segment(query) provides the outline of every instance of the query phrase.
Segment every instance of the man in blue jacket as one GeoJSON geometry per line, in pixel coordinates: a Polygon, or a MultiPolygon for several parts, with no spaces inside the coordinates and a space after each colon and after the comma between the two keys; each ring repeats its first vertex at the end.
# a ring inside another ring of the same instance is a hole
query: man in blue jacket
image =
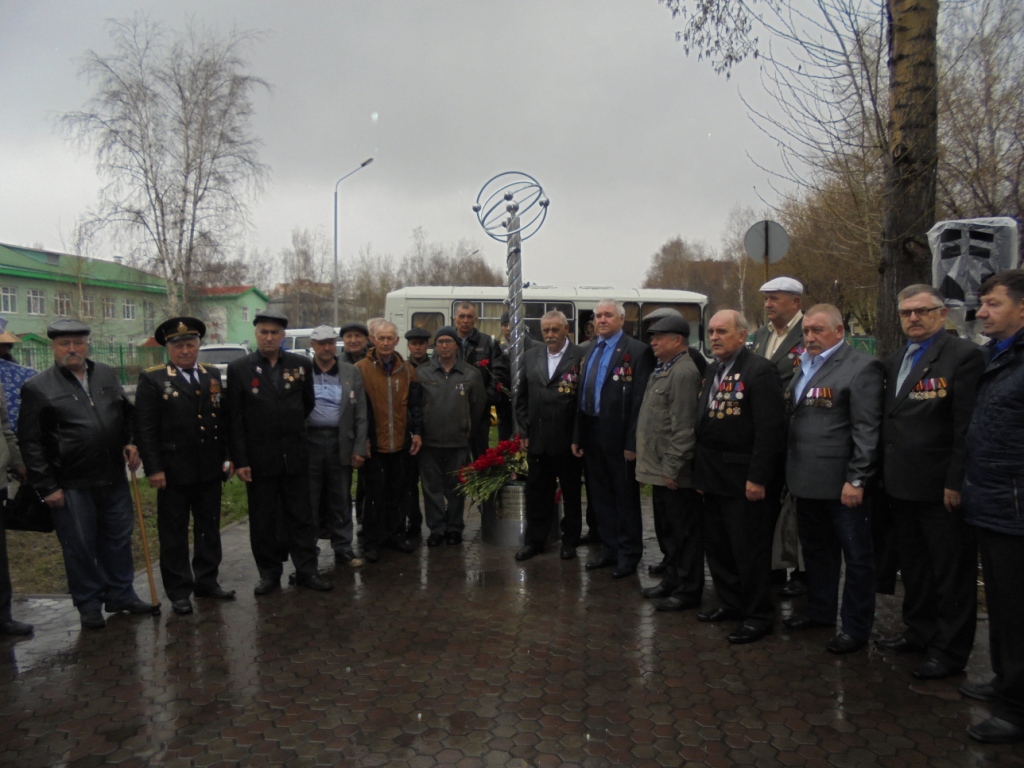
{"type": "Polygon", "coordinates": [[[989,362],[980,380],[974,413],[966,437],[967,460],[962,499],[966,522],[975,528],[981,558],[989,617],[991,665],[996,676],[988,683],[966,683],[959,688],[965,696],[993,703],[993,716],[969,728],[969,736],[984,743],[1009,743],[1024,741],[1024,566],[1024,437],[1024,270],[1015,269],[991,277],[980,287],[981,306],[976,315],[989,339],[989,362]]]}

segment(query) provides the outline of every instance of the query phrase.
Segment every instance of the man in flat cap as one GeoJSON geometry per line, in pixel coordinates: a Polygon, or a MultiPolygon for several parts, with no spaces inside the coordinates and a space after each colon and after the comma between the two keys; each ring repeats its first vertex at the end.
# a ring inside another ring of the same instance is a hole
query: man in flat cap
{"type": "Polygon", "coordinates": [[[102,611],[141,614],[155,613],[156,607],[139,599],[134,589],[134,567],[131,540],[134,513],[124,464],[134,473],[140,465],[138,452],[132,441],[132,407],[113,368],[88,359],[90,326],[76,320],[58,319],[47,328],[56,364],[27,381],[22,391],[23,400],[18,439],[29,474],[29,480],[52,510],[56,532],[62,547],[69,588],[84,628],[99,629],[107,626],[102,611]]]}
{"type": "MultiPolygon", "coordinates": [[[[419,539],[422,535],[423,514],[420,506],[419,493],[420,480],[419,467],[419,455],[407,455],[406,463],[404,500],[406,529],[405,536],[409,540],[419,539]]],[[[431,361],[428,352],[432,333],[425,328],[415,327],[404,333],[408,349],[407,362],[415,369],[431,361]]]]}
{"type": "Polygon", "coordinates": [[[161,577],[175,614],[192,614],[191,597],[233,600],[236,592],[222,588],[217,577],[221,560],[220,518],[222,482],[233,474],[233,466],[227,457],[226,418],[223,406],[220,372],[214,367],[208,369],[197,363],[201,339],[206,335],[205,323],[193,317],[174,317],[159,325],[154,335],[156,341],[166,348],[169,361],[140,373],[136,395],[135,436],[148,481],[156,489],[161,577]],[[193,525],[193,556],[190,564],[188,534],[190,513],[193,525]]]}
{"type": "Polygon", "coordinates": [[[332,326],[322,325],[315,328],[310,337],[313,354],[313,372],[315,406],[308,418],[310,462],[309,471],[312,509],[320,523],[319,528],[328,532],[336,563],[360,567],[363,560],[356,558],[353,549],[353,533],[351,487],[353,467],[362,467],[366,457],[367,435],[367,404],[361,375],[354,365],[337,359],[337,333],[332,326]]]}
{"type": "Polygon", "coordinates": [[[287,317],[268,308],[257,314],[254,320],[257,351],[231,362],[228,368],[227,402],[230,421],[230,452],[239,478],[247,484],[251,547],[260,576],[253,592],[259,597],[279,589],[283,563],[290,555],[296,570],[295,582],[300,586],[320,591],[330,591],[331,583],[318,574],[316,544],[318,530],[310,501],[309,478],[309,456],[306,422],[315,405],[312,364],[307,356],[283,351],[281,347],[288,321],[287,317]]]}
{"type": "Polygon", "coordinates": [[[664,554],[665,571],[660,584],[641,590],[644,597],[666,599],[655,607],[665,612],[699,607],[704,585],[704,555],[701,523],[702,499],[693,486],[693,460],[701,376],[688,352],[689,323],[681,317],[666,316],[649,327],[651,347],[658,362],[649,379],[638,417],[637,434],[637,482],[651,484],[656,533],[661,550],[664,554]]]}
{"type": "Polygon", "coordinates": [[[366,325],[357,321],[349,321],[340,326],[339,333],[343,343],[344,350],[340,358],[344,362],[354,365],[366,356],[369,346],[369,332],[366,325]]]}
{"type": "MultiPolygon", "coordinates": [[[[798,280],[790,277],[777,277],[761,285],[767,322],[754,333],[753,352],[768,359],[776,366],[784,390],[788,387],[799,367],[803,349],[801,304],[804,287],[798,280]]],[[[795,597],[806,593],[806,574],[801,568],[801,556],[796,527],[795,505],[785,490],[785,472],[778,471],[772,485],[767,490],[767,500],[774,530],[772,560],[780,579],[784,579],[787,567],[793,569],[788,582],[782,587],[781,594],[787,597],[795,597]]]]}

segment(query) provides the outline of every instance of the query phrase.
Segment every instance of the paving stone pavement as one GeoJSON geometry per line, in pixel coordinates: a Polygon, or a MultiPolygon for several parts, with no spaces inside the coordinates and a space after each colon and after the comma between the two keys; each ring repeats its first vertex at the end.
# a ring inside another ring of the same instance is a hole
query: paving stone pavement
{"type": "MultiPolygon", "coordinates": [[[[956,687],[964,678],[922,684],[909,676],[917,658],[868,650],[840,658],[827,654],[828,629],[791,633],[778,622],[775,634],[753,645],[732,647],[724,639],[734,626],[698,623],[694,611],[661,615],[638,592],[654,581],[646,574],[614,581],[608,570],[585,572],[586,547],[575,561],[561,561],[556,550],[519,565],[510,549],[480,543],[478,514],[467,512],[467,542],[403,554],[387,551],[380,563],[357,569],[335,565],[325,546],[320,565],[336,588],[328,595],[289,587],[258,600],[251,592],[257,578],[244,521],[225,530],[222,583],[240,593],[236,602],[199,600],[192,616],[174,616],[166,599],[161,617],[113,616],[103,631],[82,631],[69,597],[18,598],[14,615],[37,624],[33,638],[0,638],[0,765],[20,768],[118,766],[647,766],[1024,766],[1021,746],[989,747],[971,742],[965,729],[988,715],[988,706],[961,698],[956,687]]],[[[890,634],[900,629],[898,597],[879,597],[876,633],[890,634]]],[[[981,621],[969,678],[984,679],[990,674],[986,622],[981,621]]],[[[647,564],[659,559],[646,506],[647,564]]],[[[780,618],[801,604],[777,600],[780,618]]],[[[136,578],[140,595],[148,597],[145,575],[136,578]]],[[[709,582],[704,605],[715,604],[709,582]]]]}

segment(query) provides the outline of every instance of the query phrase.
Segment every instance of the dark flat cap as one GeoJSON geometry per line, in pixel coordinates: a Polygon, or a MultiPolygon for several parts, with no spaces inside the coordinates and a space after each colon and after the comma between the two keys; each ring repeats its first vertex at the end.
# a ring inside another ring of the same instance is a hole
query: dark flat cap
{"type": "Polygon", "coordinates": [[[169,319],[156,328],[154,335],[156,342],[163,346],[170,342],[189,337],[195,337],[202,339],[206,333],[206,325],[200,320],[194,317],[182,316],[169,319]]]}
{"type": "Polygon", "coordinates": [[[89,335],[91,332],[90,326],[80,321],[67,318],[62,318],[55,321],[48,326],[46,331],[48,338],[53,339],[63,336],[74,335],[89,335]]]}
{"type": "Polygon", "coordinates": [[[689,339],[690,331],[690,327],[688,322],[680,316],[667,316],[659,320],[648,328],[648,334],[661,333],[671,333],[680,335],[689,339]]]}
{"type": "Polygon", "coordinates": [[[450,337],[458,343],[459,339],[457,330],[452,326],[444,326],[436,331],[434,335],[435,344],[438,339],[444,336],[450,337]]]}
{"type": "Polygon", "coordinates": [[[262,322],[273,322],[279,324],[286,329],[289,322],[288,317],[278,311],[268,308],[257,312],[253,321],[254,326],[262,322]]]}
{"type": "Polygon", "coordinates": [[[429,340],[431,337],[431,332],[423,328],[415,327],[406,332],[404,336],[406,340],[429,340]]]}
{"type": "Polygon", "coordinates": [[[340,327],[339,334],[343,336],[350,331],[356,331],[368,337],[369,333],[367,326],[365,324],[358,321],[347,321],[340,327]]]}

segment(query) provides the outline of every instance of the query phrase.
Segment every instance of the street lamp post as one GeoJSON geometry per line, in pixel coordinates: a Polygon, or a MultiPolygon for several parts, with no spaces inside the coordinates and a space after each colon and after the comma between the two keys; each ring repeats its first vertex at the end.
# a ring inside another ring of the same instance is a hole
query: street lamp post
{"type": "Polygon", "coordinates": [[[334,192],[334,236],[333,281],[333,326],[339,327],[338,277],[338,187],[342,181],[373,162],[373,156],[364,161],[356,168],[338,179],[335,185],[334,192]]]}

